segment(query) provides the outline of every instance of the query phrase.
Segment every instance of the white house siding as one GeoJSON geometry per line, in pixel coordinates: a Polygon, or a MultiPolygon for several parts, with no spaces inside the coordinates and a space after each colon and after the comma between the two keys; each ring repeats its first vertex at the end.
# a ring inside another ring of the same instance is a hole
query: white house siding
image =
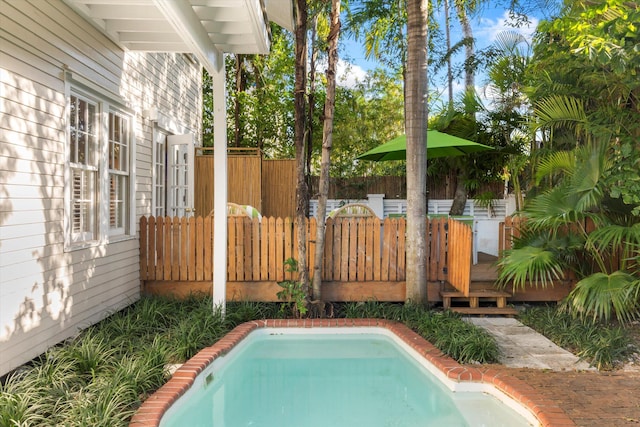
{"type": "Polygon", "coordinates": [[[64,67],[110,92],[118,94],[135,114],[135,230],[141,215],[149,215],[151,211],[153,122],[147,119],[145,112],[154,106],[186,131],[199,135],[201,123],[200,67],[187,56],[180,54],[146,54],[125,52],[59,0],[0,0],[0,376],[38,355],[51,346],[139,298],[139,247],[137,238],[129,238],[84,249],[64,251],[64,230],[65,111],[66,105],[64,67]]]}

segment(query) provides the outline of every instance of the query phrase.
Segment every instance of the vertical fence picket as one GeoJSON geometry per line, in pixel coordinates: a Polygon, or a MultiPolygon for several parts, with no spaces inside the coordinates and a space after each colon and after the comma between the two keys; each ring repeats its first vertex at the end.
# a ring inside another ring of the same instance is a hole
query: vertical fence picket
{"type": "Polygon", "coordinates": [[[268,218],[263,218],[262,222],[260,225],[260,237],[259,235],[260,243],[260,280],[268,280],[268,268],[269,270],[268,261],[268,218]]]}
{"type": "Polygon", "coordinates": [[[325,237],[324,248],[323,261],[324,259],[323,268],[323,275],[322,279],[325,281],[329,281],[333,280],[333,246],[334,222],[333,218],[327,218],[325,225],[325,237]]]}
{"type": "Polygon", "coordinates": [[[357,271],[355,281],[365,281],[365,271],[366,259],[365,252],[367,248],[366,243],[366,222],[365,218],[361,218],[356,220],[357,235],[357,243],[356,247],[357,251],[357,271]]]}
{"type": "Polygon", "coordinates": [[[251,280],[255,281],[260,280],[260,239],[259,241],[260,230],[259,232],[260,223],[258,218],[253,218],[250,223],[251,231],[251,244],[252,248],[251,253],[251,280]]]}
{"type": "Polygon", "coordinates": [[[268,237],[269,235],[268,244],[269,242],[268,251],[268,280],[277,280],[276,271],[276,257],[275,255],[276,251],[276,247],[275,218],[271,217],[268,220],[268,237]]]}
{"type": "Polygon", "coordinates": [[[447,227],[447,218],[440,218],[436,221],[438,221],[438,247],[437,270],[436,268],[437,275],[436,280],[441,281],[441,282],[446,280],[446,275],[449,270],[449,262],[447,254],[448,245],[449,243],[447,227]]]}
{"type": "Polygon", "coordinates": [[[196,218],[192,217],[189,220],[189,246],[188,259],[187,276],[188,280],[196,280],[196,265],[198,261],[196,256],[197,250],[197,237],[196,222],[196,218]]]}
{"type": "Polygon", "coordinates": [[[204,221],[200,215],[196,220],[196,272],[196,280],[203,280],[204,278],[204,221]]]}
{"type": "Polygon", "coordinates": [[[164,268],[163,264],[164,260],[164,254],[163,250],[164,238],[163,234],[164,228],[164,217],[157,217],[155,225],[155,247],[156,259],[155,280],[163,280],[163,276],[164,268]]]}
{"type": "Polygon", "coordinates": [[[397,257],[397,269],[396,280],[400,281],[405,280],[405,273],[406,251],[406,221],[399,219],[397,223],[398,229],[397,257]]]}
{"type": "Polygon", "coordinates": [[[389,235],[389,275],[388,280],[393,281],[397,281],[397,269],[398,247],[398,218],[393,218],[390,222],[392,225],[389,235]]]}
{"type": "Polygon", "coordinates": [[[205,237],[204,242],[204,270],[203,272],[205,280],[213,281],[213,243],[215,232],[213,221],[213,217],[209,215],[203,218],[203,232],[205,237]]]}
{"type": "Polygon", "coordinates": [[[180,221],[180,217],[173,217],[171,223],[171,280],[178,280],[180,276],[180,221]]]}
{"type": "Polygon", "coordinates": [[[364,221],[364,253],[365,257],[364,264],[364,275],[362,280],[367,281],[371,281],[373,278],[373,217],[367,217],[364,221]]]}
{"type": "Polygon", "coordinates": [[[334,249],[332,262],[333,268],[333,280],[340,280],[341,275],[342,257],[342,219],[336,218],[334,221],[334,249]]]}
{"type": "Polygon", "coordinates": [[[178,276],[180,280],[186,280],[188,276],[187,266],[188,258],[188,250],[190,245],[188,232],[189,232],[188,222],[189,218],[183,217],[179,219],[179,223],[177,232],[179,236],[180,244],[180,248],[178,256],[179,268],[179,274],[178,276]]]}
{"type": "Polygon", "coordinates": [[[147,219],[144,215],[140,219],[140,246],[139,244],[140,252],[140,276],[141,280],[148,280],[147,265],[147,258],[149,255],[149,248],[147,240],[148,226],[147,219]]]}
{"type": "Polygon", "coordinates": [[[373,222],[373,231],[372,229],[373,237],[372,246],[373,252],[373,280],[377,281],[381,280],[381,248],[382,244],[381,239],[381,227],[380,219],[375,218],[373,222]]]}
{"type": "Polygon", "coordinates": [[[390,248],[391,236],[392,230],[391,219],[387,218],[384,220],[383,233],[382,260],[381,261],[381,275],[380,280],[386,281],[389,280],[389,270],[390,248]]]}
{"type": "Polygon", "coordinates": [[[236,244],[234,248],[229,248],[229,250],[235,250],[236,257],[236,261],[235,272],[236,281],[244,281],[244,265],[245,257],[244,259],[245,250],[244,243],[245,245],[244,234],[244,221],[245,217],[238,216],[233,218],[235,222],[236,240],[236,244]]]}
{"type": "Polygon", "coordinates": [[[172,236],[171,229],[172,221],[171,217],[166,217],[164,223],[164,228],[163,232],[164,238],[164,263],[163,280],[171,280],[172,254],[172,242],[171,238],[172,236]]]}
{"type": "Polygon", "coordinates": [[[347,281],[349,278],[349,256],[350,258],[349,249],[349,220],[344,217],[341,221],[341,244],[340,277],[340,281],[347,281]]]}
{"type": "Polygon", "coordinates": [[[275,225],[275,248],[276,270],[276,276],[275,280],[278,282],[284,281],[284,233],[283,222],[282,218],[277,218],[275,225]]]}

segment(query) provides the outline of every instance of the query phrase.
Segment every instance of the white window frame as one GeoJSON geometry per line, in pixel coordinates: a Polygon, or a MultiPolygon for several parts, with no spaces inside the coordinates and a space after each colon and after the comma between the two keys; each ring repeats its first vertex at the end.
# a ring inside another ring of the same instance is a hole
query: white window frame
{"type": "MultiPolygon", "coordinates": [[[[189,135],[192,140],[192,157],[193,157],[197,142],[194,134],[189,128],[178,123],[175,119],[154,107],[148,110],[145,110],[144,115],[154,124],[152,158],[152,172],[151,209],[152,215],[157,216],[157,212],[161,207],[165,216],[172,216],[177,214],[171,211],[171,193],[172,189],[170,176],[171,170],[171,162],[169,158],[170,142],[170,137],[185,135],[189,135]],[[162,178],[164,181],[164,201],[157,200],[156,194],[157,190],[156,181],[162,178]],[[165,139],[163,147],[162,159],[159,159],[158,148],[159,150],[158,138],[163,134],[165,139]],[[156,164],[156,160],[161,160],[164,164],[162,169],[163,177],[159,176],[160,172],[156,164]],[[162,201],[165,206],[159,206],[162,201]]],[[[191,203],[193,200],[193,178],[190,182],[191,193],[190,197],[191,203]]],[[[193,206],[190,207],[187,217],[194,214],[193,206]]],[[[189,173],[193,174],[193,168],[191,168],[189,173]]]]}
{"type": "Polygon", "coordinates": [[[168,138],[171,134],[167,131],[157,126],[154,126],[153,147],[152,192],[152,215],[158,217],[167,215],[167,188],[168,184],[167,179],[167,171],[168,167],[167,152],[168,138]]]}
{"type": "Polygon", "coordinates": [[[64,242],[65,252],[117,241],[135,238],[135,154],[136,150],[135,127],[135,116],[131,110],[124,106],[124,102],[115,95],[81,77],[67,73],[66,78],[66,98],[67,102],[65,118],[66,123],[65,154],[64,230],[65,234],[64,242]],[[94,205],[90,216],[93,220],[91,232],[77,233],[73,231],[73,181],[74,171],[83,171],[83,166],[71,162],[71,101],[72,97],[89,101],[97,106],[97,165],[88,169],[95,175],[95,188],[90,188],[94,205]],[[122,117],[127,124],[128,142],[128,154],[125,168],[109,169],[110,149],[110,116],[122,117]],[[124,177],[124,187],[120,189],[125,193],[120,201],[122,215],[120,225],[111,228],[111,177],[124,177]]]}
{"type": "Polygon", "coordinates": [[[66,217],[69,223],[68,230],[68,238],[71,245],[96,240],[98,236],[98,193],[100,154],[100,104],[95,99],[74,93],[69,97],[68,114],[68,133],[66,143],[66,165],[69,177],[67,191],[69,195],[68,202],[64,204],[68,211],[66,217]],[[77,114],[79,103],[86,104],[82,114],[77,114]],[[76,190],[76,183],[80,183],[78,192],[76,190]],[[84,144],[80,144],[81,137],[85,140],[84,144]],[[93,113],[88,112],[90,107],[94,109],[93,113]],[[77,227],[75,217],[79,222],[77,227]],[[74,110],[72,104],[77,105],[74,110]],[[92,130],[88,127],[90,122],[92,130]],[[81,121],[85,125],[80,125],[81,121]]]}
{"type": "Polygon", "coordinates": [[[131,157],[132,149],[131,142],[132,138],[131,117],[117,110],[108,112],[108,132],[107,157],[109,195],[108,199],[109,211],[109,236],[125,236],[129,234],[130,224],[130,212],[132,204],[130,195],[131,191],[131,157]],[[118,121],[125,126],[119,126],[119,135],[114,134],[115,121],[118,121]],[[114,164],[121,156],[124,160],[124,164],[114,164]],[[117,181],[116,191],[114,195],[113,179],[117,181]],[[116,155],[119,150],[120,154],[116,155]]]}

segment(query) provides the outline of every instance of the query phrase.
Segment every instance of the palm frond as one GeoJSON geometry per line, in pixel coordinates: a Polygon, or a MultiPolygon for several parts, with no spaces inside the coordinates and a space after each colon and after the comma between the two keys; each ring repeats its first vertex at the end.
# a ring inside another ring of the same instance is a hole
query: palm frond
{"type": "Polygon", "coordinates": [[[499,273],[499,286],[505,286],[512,281],[514,289],[518,288],[522,289],[530,282],[536,287],[539,285],[545,287],[549,285],[553,285],[554,280],[561,280],[564,276],[564,265],[554,252],[543,248],[527,246],[522,248],[506,251],[505,256],[498,261],[499,273]]]}
{"type": "Polygon", "coordinates": [[[621,256],[620,262],[623,269],[625,268],[627,263],[634,253],[638,253],[640,249],[640,223],[632,226],[627,226],[615,224],[608,225],[598,228],[589,234],[587,244],[592,246],[601,252],[607,250],[613,253],[619,252],[621,256]]]}
{"type": "Polygon", "coordinates": [[[536,173],[536,184],[540,184],[541,180],[546,177],[560,174],[570,176],[572,175],[575,169],[576,161],[575,153],[567,151],[556,151],[558,152],[553,152],[541,159],[538,163],[536,173]]]}
{"type": "Polygon", "coordinates": [[[573,129],[578,137],[583,137],[585,134],[585,129],[588,123],[588,120],[584,109],[584,105],[581,99],[569,96],[554,95],[540,100],[534,109],[534,113],[538,119],[538,128],[554,129],[563,128],[573,129]]]}
{"type": "Polygon", "coordinates": [[[584,219],[585,213],[577,210],[577,197],[564,186],[557,186],[552,189],[547,191],[528,201],[525,208],[526,214],[530,221],[529,226],[533,229],[551,228],[555,229],[566,226],[584,219]]]}
{"type": "Polygon", "coordinates": [[[578,282],[568,298],[568,306],[571,311],[583,317],[592,317],[597,320],[610,320],[614,313],[621,322],[627,322],[637,318],[640,313],[640,278],[624,271],[616,271],[610,274],[598,272],[584,278],[578,282]]]}

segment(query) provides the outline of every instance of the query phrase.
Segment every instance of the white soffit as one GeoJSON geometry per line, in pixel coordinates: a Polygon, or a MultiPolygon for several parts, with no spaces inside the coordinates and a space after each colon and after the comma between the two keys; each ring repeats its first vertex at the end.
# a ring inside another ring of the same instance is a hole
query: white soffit
{"type": "Polygon", "coordinates": [[[293,10],[291,0],[65,0],[70,6],[121,46],[134,51],[194,53],[201,61],[214,61],[217,53],[262,54],[268,53],[270,44],[269,20],[290,30],[293,30],[293,10]]]}

